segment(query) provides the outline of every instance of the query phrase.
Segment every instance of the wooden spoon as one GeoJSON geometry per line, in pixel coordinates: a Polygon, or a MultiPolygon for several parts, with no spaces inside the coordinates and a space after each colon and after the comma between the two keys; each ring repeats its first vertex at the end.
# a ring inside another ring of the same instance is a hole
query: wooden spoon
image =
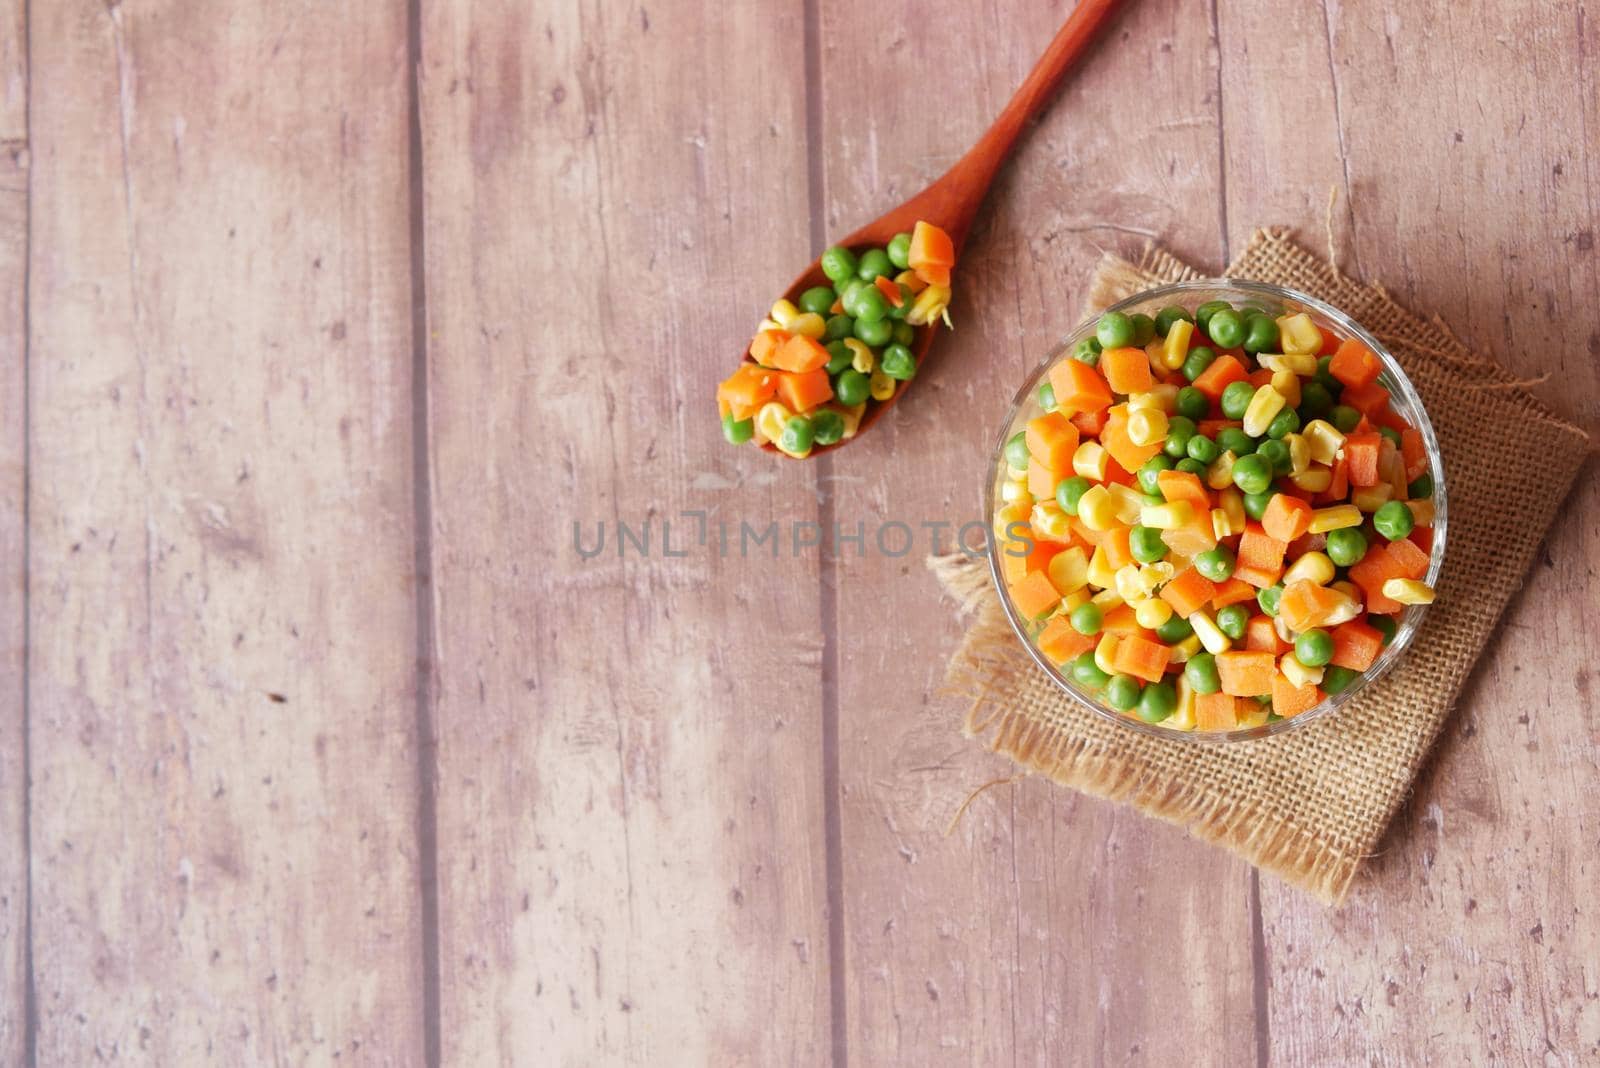
{"type": "MultiPolygon", "coordinates": [[[[909,232],[919,218],[941,227],[950,235],[958,256],[998,170],[1012,150],[1021,130],[1048,102],[1063,76],[1085,50],[1098,28],[1122,0],[1080,0],[1015,94],[977,143],[940,178],[902,204],[835,243],[846,247],[885,246],[896,233],[909,232]]],[[[855,440],[905,392],[915,378],[901,384],[889,401],[869,402],[855,435],[832,446],[815,446],[807,458],[855,440]]],[[[830,284],[817,260],[799,275],[784,295],[793,302],[811,286],[830,284]]],[[[912,352],[921,368],[938,327],[936,322],[919,331],[912,352]]],[[[786,456],[769,441],[761,447],[786,456]]]]}

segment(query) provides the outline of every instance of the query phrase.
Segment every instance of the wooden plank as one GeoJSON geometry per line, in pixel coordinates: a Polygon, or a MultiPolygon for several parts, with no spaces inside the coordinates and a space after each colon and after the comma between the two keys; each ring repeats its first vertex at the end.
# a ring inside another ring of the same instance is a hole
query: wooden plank
{"type": "Polygon", "coordinates": [[[26,336],[27,183],[28,179],[26,22],[22,0],[0,3],[0,710],[0,826],[0,1064],[23,1064],[27,1056],[27,992],[28,854],[26,812],[25,652],[26,336]]]}
{"type": "MultiPolygon", "coordinates": [[[[944,663],[959,634],[952,609],[920,565],[929,540],[919,523],[975,520],[988,452],[1019,382],[1075,322],[1101,248],[1136,253],[1149,236],[1200,262],[1221,262],[1215,81],[1208,24],[1166,5],[1131,5],[1004,172],[958,272],[954,334],[942,341],[915,392],[860,445],[837,455],[834,510],[841,522],[901,520],[919,531],[915,552],[903,558],[846,553],[837,561],[840,733],[849,1051],[852,1063],[1179,1062],[1242,1063],[1254,1058],[1249,878],[1247,867],[1165,825],[1033,779],[975,800],[953,837],[944,828],[968,790],[1013,770],[960,735],[960,709],[940,693],[944,663]],[[1152,123],[1150,99],[1188,101],[1190,109],[1152,123]]],[[[1065,6],[863,5],[823,0],[821,11],[827,230],[844,233],[938,175],[988,123],[1065,16],[1065,6]]]]}
{"type": "Polygon", "coordinates": [[[417,887],[410,354],[403,5],[103,3],[32,4],[33,236],[31,252],[33,924],[41,1063],[416,1063],[423,1043],[417,887]]]}
{"type": "Polygon", "coordinates": [[[739,526],[816,521],[815,470],[723,444],[711,398],[767,304],[807,255],[801,4],[727,5],[710,21],[688,6],[555,5],[530,26],[523,3],[425,6],[422,83],[439,667],[438,720],[442,1041],[445,1063],[817,1063],[828,1055],[830,1028],[821,759],[818,557],[765,547],[742,559],[739,526]],[[618,552],[617,523],[638,532],[650,521],[651,550],[618,552]],[[588,548],[603,524],[606,551],[586,560],[573,545],[577,524],[588,548]],[[697,545],[695,509],[710,513],[711,544],[697,545]],[[727,558],[716,548],[720,521],[732,524],[727,558]]]}
{"type": "MultiPolygon", "coordinates": [[[[1600,1053],[1593,961],[1600,958],[1600,924],[1592,898],[1600,823],[1593,801],[1600,779],[1590,708],[1596,686],[1589,643],[1551,637],[1589,633],[1600,586],[1591,563],[1600,552],[1600,493],[1588,478],[1551,532],[1545,552],[1465,691],[1439,749],[1350,904],[1335,914],[1264,881],[1263,917],[1269,963],[1272,1052],[1285,1062],[1468,1063],[1491,1051],[1514,1062],[1592,1063],[1600,1053]]],[[[1322,26],[1316,14],[1227,7],[1222,38],[1273,43],[1236,68],[1224,63],[1229,160],[1275,161],[1288,169],[1280,187],[1307,187],[1301,223],[1311,235],[1322,229],[1314,195],[1348,174],[1353,230],[1344,267],[1383,283],[1414,311],[1440,313],[1456,332],[1524,376],[1552,375],[1536,388],[1558,412],[1600,430],[1600,392],[1592,314],[1600,282],[1594,247],[1599,102],[1591,64],[1600,47],[1593,22],[1505,4],[1464,8],[1431,2],[1398,8],[1370,3],[1332,5],[1322,26]],[[1268,78],[1275,89],[1270,107],[1252,102],[1268,78]]],[[[1294,207],[1259,183],[1238,181],[1229,165],[1230,217],[1294,207]]]]}

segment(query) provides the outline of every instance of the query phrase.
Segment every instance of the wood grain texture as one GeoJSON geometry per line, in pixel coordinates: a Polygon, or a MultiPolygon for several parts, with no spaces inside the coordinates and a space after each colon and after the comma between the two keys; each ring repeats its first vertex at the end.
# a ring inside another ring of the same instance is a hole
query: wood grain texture
{"type": "Polygon", "coordinates": [[[531,19],[524,4],[505,1],[425,7],[422,76],[438,642],[438,816],[443,1043],[445,1063],[817,1063],[827,1058],[830,1030],[821,756],[817,554],[792,554],[793,522],[815,522],[814,469],[723,444],[711,400],[735,350],[794,267],[806,259],[805,131],[800,4],[727,5],[709,20],[687,6],[550,5],[531,19]],[[783,541],[740,553],[741,520],[759,532],[776,519],[783,541]],[[618,523],[637,533],[649,525],[650,550],[618,549],[618,523]],[[577,524],[588,548],[605,528],[605,551],[586,560],[573,544],[577,524]],[[703,510],[712,531],[705,545],[685,510],[703,510]],[[731,524],[728,556],[718,548],[721,523],[731,524]]]}
{"type": "MultiPolygon", "coordinates": [[[[914,396],[873,432],[879,438],[834,459],[834,509],[841,522],[900,520],[919,530],[916,551],[904,558],[847,553],[837,562],[840,730],[849,1052],[853,1063],[1108,1063],[1247,1062],[1255,1058],[1248,868],[1168,827],[1039,781],[996,789],[975,800],[954,836],[943,831],[968,790],[1013,770],[960,736],[960,710],[940,693],[944,663],[958,632],[952,609],[921,565],[929,540],[921,522],[977,520],[981,480],[1016,384],[1078,320],[1090,271],[1102,248],[1138,246],[1148,234],[1197,259],[1220,259],[1217,114],[1210,26],[1165,5],[1131,4],[1004,171],[956,274],[955,333],[941,340],[914,396]],[[1187,102],[1185,110],[1153,125],[1145,93],[1187,102]]],[[[821,3],[823,139],[828,232],[844,232],[942,171],[990,121],[1066,13],[1066,6],[857,5],[821,3]],[[962,87],[928,104],[925,85],[962,87]]]]}
{"type": "MultiPolygon", "coordinates": [[[[1599,338],[1591,315],[1600,289],[1593,243],[1597,199],[1595,29],[1579,10],[1425,3],[1380,15],[1349,4],[1293,12],[1234,5],[1222,8],[1230,221],[1282,220],[1297,200],[1340,186],[1335,235],[1347,247],[1344,269],[1383,283],[1406,305],[1440,314],[1459,335],[1526,377],[1553,376],[1534,390],[1593,433],[1600,427],[1599,338]],[[1277,87],[1270,106],[1256,89],[1267,82],[1277,87]],[[1257,172],[1275,167],[1285,180],[1273,183],[1257,172]]],[[[1592,901],[1600,823],[1592,800],[1600,783],[1600,739],[1590,712],[1595,688],[1591,633],[1600,596],[1600,496],[1587,476],[1556,527],[1523,595],[1512,604],[1409,806],[1399,814],[1381,854],[1340,913],[1324,911],[1279,887],[1263,884],[1273,1058],[1291,1062],[1468,1063],[1493,1052],[1512,1063],[1592,1064],[1600,1054],[1600,914],[1592,901]]],[[[1302,220],[1314,243],[1318,220],[1302,220]]]]}
{"type": "Polygon", "coordinates": [[[421,1045],[414,697],[404,13],[402,6],[108,4],[33,4],[32,585],[33,922],[41,1063],[416,1063],[421,1045]]]}
{"type": "Polygon", "coordinates": [[[24,309],[26,284],[28,171],[25,16],[22,0],[0,2],[0,1064],[22,1064],[27,1054],[27,962],[28,874],[25,707],[25,665],[26,321],[24,309]]]}

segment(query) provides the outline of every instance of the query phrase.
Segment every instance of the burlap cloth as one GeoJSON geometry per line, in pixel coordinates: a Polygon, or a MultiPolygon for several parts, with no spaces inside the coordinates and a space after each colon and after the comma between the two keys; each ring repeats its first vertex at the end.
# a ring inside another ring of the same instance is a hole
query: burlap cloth
{"type": "MultiPolygon", "coordinates": [[[[964,729],[1022,766],[1082,792],[1120,801],[1184,827],[1330,904],[1339,904],[1406,793],[1499,615],[1520,583],[1550,522],[1590,453],[1586,433],[1560,420],[1499,366],[1466,350],[1437,319],[1427,323],[1397,306],[1379,286],[1353,281],[1276,230],[1258,231],[1227,275],[1285,285],[1324,299],[1351,315],[1387,344],[1421,394],[1441,444],[1449,502],[1449,542],[1436,602],[1402,663],[1338,714],[1277,738],[1204,746],[1146,738],[1077,707],[1030,660],[1003,615],[984,561],[958,554],[929,561],[942,583],[970,612],[970,625],[948,671],[952,688],[972,698],[964,729]]],[[[1153,285],[1202,275],[1164,252],[1152,249],[1137,265],[1106,255],[1093,278],[1089,302],[1093,311],[1153,285]]]]}

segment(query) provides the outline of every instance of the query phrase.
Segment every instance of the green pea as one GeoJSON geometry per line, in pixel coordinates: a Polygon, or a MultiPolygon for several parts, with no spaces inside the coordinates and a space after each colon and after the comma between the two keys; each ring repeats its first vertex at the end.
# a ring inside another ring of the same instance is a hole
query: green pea
{"type": "Polygon", "coordinates": [[[1160,495],[1158,477],[1162,471],[1171,470],[1173,466],[1173,460],[1166,455],[1158,453],[1145,462],[1136,473],[1136,480],[1141,490],[1147,494],[1160,495]]]}
{"type": "Polygon", "coordinates": [[[886,247],[886,254],[893,265],[902,270],[909,268],[909,251],[912,238],[912,234],[905,232],[895,234],[886,247]]]}
{"type": "Polygon", "coordinates": [[[1211,347],[1201,345],[1191,349],[1187,355],[1181,369],[1185,378],[1192,382],[1202,375],[1216,359],[1217,355],[1211,347]]]}
{"type": "Polygon", "coordinates": [[[1133,327],[1133,345],[1142,348],[1148,345],[1154,338],[1156,331],[1155,322],[1151,317],[1142,313],[1136,313],[1129,318],[1133,327]]]}
{"type": "Polygon", "coordinates": [[[1071,674],[1074,681],[1085,688],[1098,691],[1106,686],[1112,676],[1101,670],[1095,660],[1093,650],[1082,654],[1073,660],[1071,666],[1071,674]]]}
{"type": "Polygon", "coordinates": [[[870,286],[857,278],[852,277],[840,285],[839,297],[844,313],[854,319],[857,315],[857,302],[862,293],[870,289],[875,291],[875,287],[870,286]]]}
{"type": "Polygon", "coordinates": [[[1073,629],[1084,635],[1094,635],[1100,631],[1103,621],[1103,615],[1101,609],[1092,602],[1086,602],[1073,609],[1069,616],[1069,622],[1073,629]]]}
{"type": "Polygon", "coordinates": [[[1334,643],[1330,634],[1325,629],[1314,628],[1305,631],[1297,636],[1295,643],[1295,658],[1306,667],[1317,667],[1325,665],[1330,661],[1334,653],[1334,643]]]}
{"type": "Polygon", "coordinates": [[[1234,553],[1223,545],[1199,554],[1193,560],[1196,570],[1204,577],[1214,582],[1223,582],[1232,576],[1236,565],[1234,553]]]}
{"type": "Polygon", "coordinates": [[[1348,434],[1354,431],[1361,420],[1361,413],[1352,407],[1340,404],[1335,406],[1332,410],[1329,417],[1334,426],[1342,433],[1348,434]]]}
{"type": "Polygon", "coordinates": [[[889,344],[883,351],[879,364],[884,373],[894,380],[905,381],[914,377],[917,370],[916,362],[911,352],[907,347],[896,344],[889,344]]]}
{"type": "Polygon", "coordinates": [[[799,308],[804,312],[811,312],[825,317],[830,314],[831,307],[836,297],[834,290],[827,286],[815,286],[804,291],[798,301],[799,308]]]}
{"type": "Polygon", "coordinates": [[[875,320],[864,318],[857,318],[854,329],[857,338],[871,347],[876,348],[886,345],[891,339],[893,332],[893,324],[889,320],[882,318],[875,320]]]}
{"type": "Polygon", "coordinates": [[[1286,718],[1274,712],[1269,710],[1266,718],[1266,722],[1269,723],[1279,722],[1286,718]]]}
{"type": "Polygon", "coordinates": [[[1325,551],[1332,562],[1337,566],[1348,567],[1360,562],[1368,550],[1367,539],[1359,528],[1352,527],[1334,530],[1327,534],[1325,551]]]}
{"type": "Polygon", "coordinates": [[[1092,485],[1088,480],[1080,476],[1072,476],[1060,481],[1056,486],[1055,497],[1058,504],[1066,514],[1077,516],[1080,499],[1092,485]]]}
{"type": "MultiPolygon", "coordinates": [[[[835,383],[834,390],[838,401],[845,406],[853,406],[865,402],[869,395],[869,381],[868,376],[852,368],[842,372],[835,383]]],[[[1027,464],[1026,455],[1027,451],[1025,441],[1021,446],[1024,456],[1021,468],[1026,470],[1027,464]]],[[[1008,444],[1007,455],[1009,461],[1012,455],[1008,444]]],[[[1014,440],[1021,440],[1024,435],[1020,434],[1014,440]]]]}
{"type": "Polygon", "coordinates": [[[1379,428],[1379,434],[1383,437],[1388,439],[1398,449],[1401,445],[1401,437],[1400,433],[1391,427],[1384,426],[1379,428]]]}
{"type": "Polygon", "coordinates": [[[841,246],[829,247],[822,255],[820,262],[825,275],[836,284],[854,276],[857,268],[857,259],[850,250],[841,246]]]}
{"type": "Polygon", "coordinates": [[[740,420],[734,419],[731,412],[722,416],[722,425],[725,438],[729,443],[737,445],[749,441],[753,435],[753,418],[747,418],[740,420]]]}
{"type": "Polygon", "coordinates": [[[1398,624],[1393,617],[1385,615],[1369,615],[1367,619],[1368,624],[1382,633],[1382,646],[1387,647],[1397,634],[1398,624]]]}
{"type": "Polygon", "coordinates": [[[802,453],[807,451],[813,446],[814,434],[810,419],[797,415],[788,419],[780,435],[779,444],[785,452],[802,453]]]}
{"type": "Polygon", "coordinates": [[[1130,549],[1134,558],[1141,563],[1154,563],[1163,559],[1167,552],[1167,547],[1161,536],[1161,531],[1137,524],[1130,532],[1130,549]]]}
{"type": "Polygon", "coordinates": [[[844,421],[840,413],[827,409],[823,409],[810,417],[815,444],[825,446],[835,444],[843,438],[845,427],[844,421]]]}
{"type": "Polygon", "coordinates": [[[1390,541],[1400,540],[1408,536],[1414,528],[1414,518],[1410,510],[1402,501],[1389,501],[1381,506],[1374,514],[1372,518],[1373,525],[1377,532],[1390,541]]]}
{"type": "MultiPolygon", "coordinates": [[[[887,300],[877,288],[863,286],[858,289],[854,301],[854,313],[858,335],[862,323],[878,323],[886,317],[889,306],[887,300]]],[[[886,328],[892,331],[892,323],[886,328]]]]}
{"type": "Polygon", "coordinates": [[[1187,456],[1187,444],[1196,432],[1195,422],[1187,417],[1179,415],[1169,419],[1167,436],[1163,444],[1163,453],[1177,461],[1187,456]]]}
{"type": "Polygon", "coordinates": [[[1218,346],[1225,349],[1239,347],[1245,338],[1246,328],[1244,320],[1240,314],[1230,308],[1215,312],[1207,325],[1207,333],[1218,346]]]}
{"type": "Polygon", "coordinates": [[[1362,673],[1351,669],[1335,665],[1329,665],[1325,669],[1321,687],[1325,693],[1331,696],[1340,694],[1350,687],[1362,673]]]}
{"type": "Polygon", "coordinates": [[[901,301],[898,305],[888,302],[888,318],[897,322],[905,319],[913,306],[916,295],[911,291],[910,287],[902,283],[897,283],[901,301]]]}
{"type": "Polygon", "coordinates": [[[1231,304],[1226,301],[1217,300],[1203,303],[1196,309],[1195,320],[1198,325],[1209,333],[1209,324],[1211,319],[1216,312],[1226,310],[1231,310],[1231,304]]]}
{"type": "Polygon", "coordinates": [[[1075,344],[1072,354],[1072,358],[1094,368],[1098,363],[1102,349],[1100,343],[1096,337],[1086,337],[1075,344]]]}
{"type": "Polygon", "coordinates": [[[915,339],[915,329],[911,324],[904,322],[896,322],[894,327],[892,340],[897,344],[911,346],[915,339]]]}
{"type": "Polygon", "coordinates": [[[1145,686],[1140,696],[1137,712],[1139,718],[1148,723],[1160,723],[1172,715],[1177,706],[1177,697],[1175,689],[1170,683],[1156,682],[1145,686]]]}
{"type": "Polygon", "coordinates": [[[1255,455],[1267,461],[1270,465],[1274,475],[1286,474],[1291,470],[1292,462],[1290,451],[1287,445],[1280,440],[1269,440],[1261,443],[1258,447],[1255,455]]]}
{"type": "Polygon", "coordinates": [[[1203,477],[1207,472],[1207,464],[1188,456],[1175,463],[1175,470],[1188,472],[1203,477]]]}
{"type": "Polygon", "coordinates": [[[1053,386],[1049,381],[1043,383],[1038,387],[1037,394],[1038,402],[1041,408],[1048,412],[1057,408],[1053,386]]]}
{"type": "Polygon", "coordinates": [[[1272,352],[1279,347],[1279,330],[1276,322],[1269,316],[1263,313],[1252,313],[1246,318],[1243,346],[1246,352],[1254,354],[1272,352]]]}
{"type": "Polygon", "coordinates": [[[1176,644],[1186,640],[1193,635],[1193,627],[1187,620],[1176,614],[1172,614],[1155,632],[1162,641],[1171,644],[1176,644]]]}
{"type": "Polygon", "coordinates": [[[1209,398],[1199,390],[1192,386],[1185,386],[1179,389],[1176,399],[1176,407],[1178,413],[1192,420],[1199,420],[1205,418],[1209,412],[1210,406],[1209,398]]]}
{"type": "Polygon", "coordinates": [[[1342,392],[1343,384],[1331,374],[1332,354],[1318,357],[1315,381],[1328,390],[1331,396],[1337,396],[1342,392]]]}
{"type": "Polygon", "coordinates": [[[834,342],[854,336],[854,318],[844,314],[836,314],[827,319],[825,327],[825,341],[834,342]]]}
{"type": "Polygon", "coordinates": [[[1273,440],[1281,439],[1291,433],[1299,432],[1301,424],[1298,414],[1292,409],[1285,407],[1272,419],[1268,427],[1267,436],[1273,440]]]}
{"type": "Polygon", "coordinates": [[[1219,404],[1224,417],[1228,419],[1243,419],[1255,392],[1255,387],[1248,382],[1241,380],[1229,384],[1222,393],[1219,404]]]}
{"type": "Polygon", "coordinates": [[[1116,711],[1129,711],[1139,702],[1141,688],[1139,683],[1129,676],[1121,674],[1111,676],[1104,691],[1106,702],[1116,711]]]}
{"type": "MultiPolygon", "coordinates": [[[[1268,484],[1268,489],[1258,492],[1245,492],[1243,499],[1244,510],[1249,518],[1259,521],[1262,519],[1271,499],[1276,494],[1270,490],[1270,474],[1268,484]]],[[[1238,463],[1235,463],[1235,474],[1237,474],[1238,463]]]]}
{"type": "Polygon", "coordinates": [[[1250,615],[1250,611],[1244,604],[1236,603],[1225,606],[1217,612],[1216,621],[1219,630],[1232,640],[1242,640],[1245,636],[1250,615]]]}
{"type": "Polygon", "coordinates": [[[1184,668],[1184,675],[1190,687],[1195,693],[1204,695],[1218,692],[1221,687],[1220,679],[1214,656],[1209,653],[1199,653],[1190,657],[1184,668]]]}
{"type": "Polygon", "coordinates": [[[1333,399],[1327,388],[1315,380],[1302,383],[1301,392],[1301,402],[1298,410],[1303,424],[1328,414],[1333,405],[1333,399]]]}
{"type": "Polygon", "coordinates": [[[1189,457],[1203,464],[1209,464],[1215,461],[1220,455],[1220,450],[1214,440],[1202,434],[1197,434],[1189,439],[1186,450],[1189,457]]]}
{"type": "Polygon", "coordinates": [[[1120,312],[1108,312],[1103,315],[1098,322],[1096,330],[1096,337],[1102,349],[1125,347],[1132,343],[1134,336],[1134,326],[1130,316],[1120,312]]]}
{"type": "Polygon", "coordinates": [[[1170,305],[1161,309],[1155,317],[1156,329],[1160,336],[1166,337],[1169,333],[1173,324],[1180,320],[1193,322],[1193,318],[1186,309],[1177,305],[1170,305]]]}
{"type": "Polygon", "coordinates": [[[1018,431],[1007,440],[1004,449],[1005,458],[1010,469],[1018,471],[1026,471],[1029,465],[1030,453],[1026,441],[1026,431],[1018,431]]]}
{"type": "Polygon", "coordinates": [[[1434,492],[1434,483],[1431,474],[1425,472],[1408,484],[1407,493],[1409,498],[1418,500],[1430,498],[1434,492]]]}
{"type": "Polygon", "coordinates": [[[1284,591],[1284,586],[1280,583],[1258,590],[1257,601],[1262,610],[1269,616],[1276,617],[1278,613],[1281,597],[1284,591]]]}
{"type": "Polygon", "coordinates": [[[1236,457],[1248,455],[1256,451],[1257,445],[1256,439],[1252,438],[1241,429],[1236,427],[1224,427],[1218,432],[1216,439],[1219,449],[1233,452],[1236,457]]]}
{"type": "Polygon", "coordinates": [[[825,368],[830,376],[839,374],[851,365],[854,355],[846,345],[840,339],[827,343],[826,348],[830,358],[825,368]]]}
{"type": "Polygon", "coordinates": [[[856,269],[856,276],[862,280],[870,283],[878,277],[894,274],[894,265],[885,251],[879,247],[869,250],[862,255],[856,269]]]}

